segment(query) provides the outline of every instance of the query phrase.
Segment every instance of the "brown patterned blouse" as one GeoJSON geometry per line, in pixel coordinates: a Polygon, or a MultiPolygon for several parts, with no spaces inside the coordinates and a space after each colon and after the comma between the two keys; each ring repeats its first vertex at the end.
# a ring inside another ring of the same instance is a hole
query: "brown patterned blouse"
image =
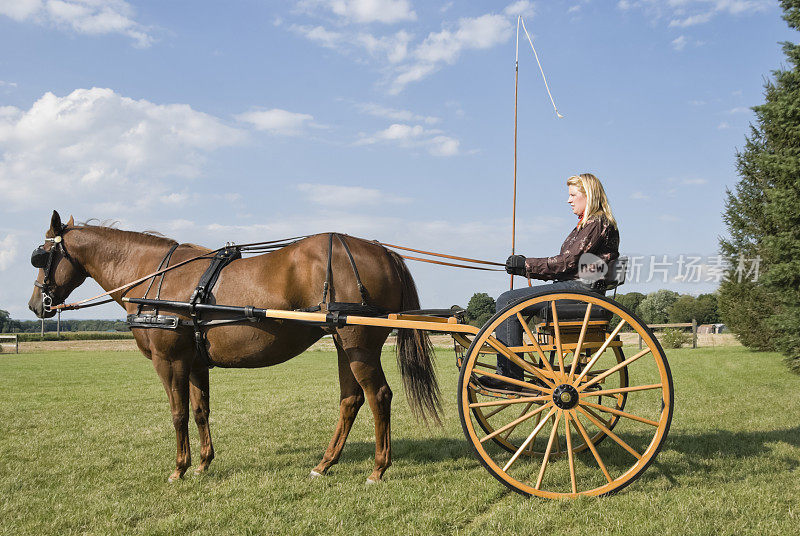
{"type": "Polygon", "coordinates": [[[575,227],[563,243],[560,254],[555,256],[542,258],[527,258],[525,263],[529,278],[548,280],[573,280],[578,278],[578,265],[580,256],[584,253],[591,253],[598,256],[607,263],[619,257],[619,233],[617,228],[613,227],[605,217],[601,215],[590,218],[581,228],[575,227]]]}

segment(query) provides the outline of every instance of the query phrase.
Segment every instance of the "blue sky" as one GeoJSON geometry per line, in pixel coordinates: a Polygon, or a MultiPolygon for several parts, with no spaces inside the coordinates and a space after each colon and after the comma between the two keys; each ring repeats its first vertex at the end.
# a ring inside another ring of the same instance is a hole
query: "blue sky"
{"type": "MultiPolygon", "coordinates": [[[[517,14],[525,17],[563,119],[555,117],[528,44],[520,42],[519,149],[517,251],[532,257],[555,254],[575,221],[566,202],[565,178],[579,172],[594,172],[603,182],[620,225],[622,254],[644,257],[641,277],[620,290],[648,292],[662,287],[694,294],[715,289],[712,257],[717,254],[725,187],[735,184],[735,150],[743,145],[753,115],[749,108],[762,102],[762,82],[783,60],[778,42],[798,39],[782,20],[776,0],[576,0],[489,2],[424,2],[409,0],[331,0],[199,2],[146,2],[115,0],[0,0],[0,163],[0,306],[17,318],[33,318],[26,308],[35,275],[28,254],[41,240],[53,208],[66,217],[120,220],[121,229],[155,229],[180,241],[213,246],[336,230],[371,239],[503,262],[510,251],[513,148],[514,36],[517,14]],[[679,256],[703,268],[697,280],[676,281],[679,256]],[[660,262],[665,254],[671,269],[647,281],[653,255],[660,262]]],[[[475,291],[497,295],[508,286],[507,276],[410,263],[424,306],[464,305],[475,291]]],[[[122,317],[117,305],[70,313],[71,318],[122,317]]],[[[91,281],[73,293],[76,300],[100,291],[91,281]]]]}

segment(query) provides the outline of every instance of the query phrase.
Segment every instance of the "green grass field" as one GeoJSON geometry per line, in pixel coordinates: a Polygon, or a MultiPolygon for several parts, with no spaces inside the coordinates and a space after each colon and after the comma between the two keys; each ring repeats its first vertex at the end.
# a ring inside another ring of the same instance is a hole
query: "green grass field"
{"type": "MultiPolygon", "coordinates": [[[[339,411],[335,352],[309,352],[285,364],[265,370],[212,370],[212,428],[217,456],[208,474],[169,485],[166,480],[174,465],[174,435],[165,394],[150,362],[138,354],[125,352],[60,352],[0,356],[0,534],[389,534],[642,534],[800,534],[800,378],[789,373],[776,354],[752,353],[740,347],[668,351],[676,387],[675,412],[671,432],[659,457],[640,479],[613,497],[560,501],[527,499],[507,490],[480,467],[463,436],[455,407],[456,371],[452,353],[439,349],[440,379],[446,403],[443,428],[427,428],[413,421],[403,394],[392,352],[384,353],[384,365],[396,395],[393,404],[393,461],[384,484],[364,486],[373,464],[372,418],[367,406],[363,407],[339,464],[323,479],[309,481],[306,476],[324,452],[339,411]]],[[[197,434],[191,422],[195,462],[200,461],[197,434]]]]}

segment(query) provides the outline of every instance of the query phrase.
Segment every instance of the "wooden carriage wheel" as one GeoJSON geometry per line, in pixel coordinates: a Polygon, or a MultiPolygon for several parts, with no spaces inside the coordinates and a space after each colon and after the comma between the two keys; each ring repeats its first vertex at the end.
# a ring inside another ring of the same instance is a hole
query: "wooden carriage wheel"
{"type": "Polygon", "coordinates": [[[673,387],[669,366],[660,344],[644,323],[614,301],[593,293],[580,291],[558,292],[546,291],[510,305],[487,322],[473,340],[461,364],[458,395],[458,408],[464,432],[479,460],[495,478],[518,493],[552,498],[611,494],[637,479],[654,459],[663,444],[669,429],[673,405],[673,387]],[[478,380],[482,376],[496,376],[495,354],[502,354],[525,370],[524,381],[505,379],[520,389],[516,392],[495,392],[482,388],[478,380]],[[494,338],[494,330],[506,320],[522,323],[525,334],[521,347],[508,347],[494,338]],[[618,335],[623,328],[631,329],[643,338],[643,347],[624,355],[618,335]],[[524,316],[531,310],[547,313],[547,321],[539,325],[549,331],[549,337],[532,331],[524,316]],[[549,352],[556,352],[551,363],[549,352]]]}
{"type": "MultiPolygon", "coordinates": [[[[495,430],[507,424],[504,413],[515,406],[511,403],[493,405],[486,403],[493,398],[516,399],[523,395],[512,396],[502,393],[491,393],[472,382],[468,393],[471,411],[476,422],[486,434],[491,435],[491,440],[508,452],[515,453],[524,439],[512,435],[514,430],[510,429],[495,435],[495,430]]],[[[623,411],[628,393],[624,392],[614,396],[600,397],[595,401],[618,411],[623,411]]],[[[615,372],[613,377],[604,380],[606,386],[613,381],[615,387],[628,387],[628,370],[626,365],[615,372]]],[[[566,454],[565,446],[557,434],[551,456],[559,457],[566,454]]],[[[612,431],[621,417],[616,413],[609,413],[603,420],[606,427],[612,431]]],[[[590,439],[595,447],[608,436],[603,430],[597,429],[590,439]]],[[[547,401],[525,403],[516,416],[519,417],[527,413],[532,407],[544,405],[547,401]]],[[[587,444],[581,436],[572,447],[572,453],[578,453],[588,449],[587,444]]],[[[543,450],[534,451],[532,446],[522,450],[522,456],[544,456],[543,450]]],[[[617,364],[624,362],[625,358],[621,347],[612,347],[617,364]]],[[[537,425],[542,416],[538,414],[533,420],[537,425]]],[[[488,366],[487,358],[480,360],[488,366]]],[[[530,378],[530,374],[525,373],[526,377],[530,378]]],[[[543,366],[540,361],[539,368],[543,366]]]]}

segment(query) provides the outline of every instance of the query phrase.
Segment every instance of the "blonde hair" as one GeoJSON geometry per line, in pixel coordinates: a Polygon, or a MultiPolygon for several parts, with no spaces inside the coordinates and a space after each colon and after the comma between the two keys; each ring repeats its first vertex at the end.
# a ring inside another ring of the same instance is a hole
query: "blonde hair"
{"type": "Polygon", "coordinates": [[[576,187],[586,196],[587,202],[586,209],[578,227],[581,227],[591,218],[598,216],[604,216],[613,227],[617,228],[617,223],[613,215],[606,195],[603,187],[599,179],[591,173],[584,173],[583,174],[572,176],[567,179],[567,185],[576,187]]]}

